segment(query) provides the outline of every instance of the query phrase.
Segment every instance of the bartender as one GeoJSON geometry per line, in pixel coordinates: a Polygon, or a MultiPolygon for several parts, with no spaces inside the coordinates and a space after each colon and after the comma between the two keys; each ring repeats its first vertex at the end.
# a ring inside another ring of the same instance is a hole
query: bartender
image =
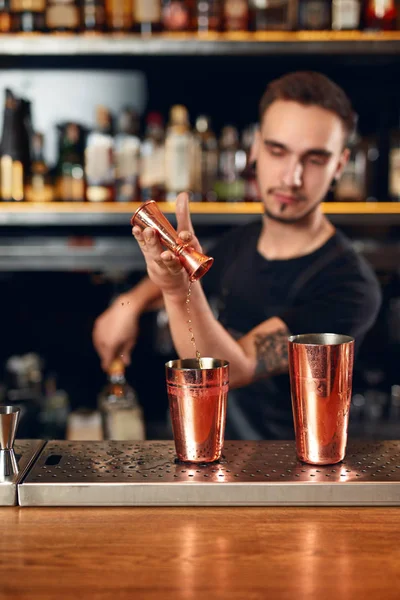
{"type": "MultiPolygon", "coordinates": [[[[271,82],[260,100],[259,125],[252,150],[264,213],[260,221],[233,229],[220,239],[209,253],[216,261],[203,280],[192,285],[190,313],[197,346],[200,355],[226,359],[230,364],[230,391],[227,415],[226,439],[291,439],[294,435],[288,372],[287,337],[291,335],[306,333],[336,333],[355,336],[357,347],[375,320],[381,303],[380,287],[372,269],[353,249],[351,243],[323,214],[321,204],[332,185],[338,181],[349,158],[349,142],[354,132],[356,119],[350,100],[341,88],[322,74],[311,72],[293,72],[271,82]]],[[[194,350],[188,330],[186,304],[188,277],[177,257],[161,247],[155,230],[133,227],[133,233],[145,258],[148,276],[129,292],[119,297],[95,322],[93,340],[105,370],[118,352],[127,360],[136,341],[139,318],[151,303],[162,297],[176,350],[181,359],[193,356],[194,350]]],[[[180,193],[175,201],[179,236],[201,250],[190,220],[188,194],[180,193]]]]}

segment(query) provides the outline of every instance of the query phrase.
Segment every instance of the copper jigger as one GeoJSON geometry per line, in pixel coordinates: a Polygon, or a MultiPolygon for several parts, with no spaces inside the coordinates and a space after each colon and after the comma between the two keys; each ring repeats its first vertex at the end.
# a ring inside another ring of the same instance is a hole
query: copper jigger
{"type": "Polygon", "coordinates": [[[180,461],[197,463],[218,461],[221,455],[224,441],[226,414],[226,409],[229,380],[229,365],[227,361],[201,357],[201,369],[197,359],[183,359],[166,362],[166,378],[173,432],[177,457],[180,461]]]}
{"type": "Polygon", "coordinates": [[[169,222],[165,216],[160,210],[157,204],[154,200],[149,200],[141,205],[135,212],[131,219],[131,226],[137,225],[142,228],[150,227],[156,230],[161,238],[161,242],[178,257],[189,276],[190,281],[195,281],[201,278],[209,269],[212,266],[214,259],[203,254],[197,251],[185,242],[180,239],[176,231],[169,222]]]}
{"type": "Polygon", "coordinates": [[[354,353],[354,338],[349,336],[325,333],[327,334],[306,334],[289,337],[289,360],[291,392],[295,432],[297,457],[304,462],[318,465],[333,464],[342,461],[345,456],[350,405],[351,400],[354,353]]]}

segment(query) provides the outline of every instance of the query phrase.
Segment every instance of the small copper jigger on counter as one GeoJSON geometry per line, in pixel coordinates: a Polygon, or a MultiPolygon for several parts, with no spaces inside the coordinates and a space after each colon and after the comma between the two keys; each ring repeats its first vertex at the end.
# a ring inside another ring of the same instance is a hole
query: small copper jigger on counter
{"type": "Polygon", "coordinates": [[[173,360],[166,363],[166,379],[173,433],[177,457],[180,461],[196,463],[213,462],[220,459],[224,441],[226,417],[226,410],[229,381],[229,365],[227,361],[211,358],[201,357],[201,369],[197,359],[187,359],[173,360]]]}
{"type": "Polygon", "coordinates": [[[154,200],[149,200],[141,205],[135,212],[131,219],[131,226],[135,225],[143,228],[150,227],[156,230],[160,237],[161,242],[179,258],[182,265],[188,273],[190,281],[195,281],[199,279],[209,270],[213,263],[214,259],[203,254],[197,251],[186,242],[180,239],[176,231],[169,222],[165,216],[160,210],[157,204],[154,200]]]}
{"type": "Polygon", "coordinates": [[[0,481],[5,481],[18,473],[18,467],[16,457],[13,448],[20,415],[20,409],[13,406],[0,406],[0,481]]]}
{"type": "Polygon", "coordinates": [[[295,431],[297,456],[300,461],[317,465],[334,464],[343,460],[346,451],[348,423],[351,399],[354,355],[354,338],[343,335],[325,333],[297,335],[289,337],[289,361],[291,394],[295,431]]]}

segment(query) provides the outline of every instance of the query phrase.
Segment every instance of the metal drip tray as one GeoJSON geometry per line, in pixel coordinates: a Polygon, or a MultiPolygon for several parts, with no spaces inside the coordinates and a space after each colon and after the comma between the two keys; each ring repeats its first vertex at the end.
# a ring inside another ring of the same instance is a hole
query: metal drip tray
{"type": "Polygon", "coordinates": [[[45,443],[40,440],[17,440],[14,445],[14,451],[18,469],[18,472],[12,475],[4,475],[4,473],[0,473],[0,506],[11,506],[17,504],[17,484],[24,476],[45,443]]]}
{"type": "Polygon", "coordinates": [[[376,442],[349,442],[346,460],[338,465],[319,467],[302,464],[296,460],[294,442],[226,442],[222,461],[210,465],[176,464],[173,442],[49,442],[19,488],[19,501],[22,506],[46,506],[213,505],[400,505],[400,441],[376,442]]]}

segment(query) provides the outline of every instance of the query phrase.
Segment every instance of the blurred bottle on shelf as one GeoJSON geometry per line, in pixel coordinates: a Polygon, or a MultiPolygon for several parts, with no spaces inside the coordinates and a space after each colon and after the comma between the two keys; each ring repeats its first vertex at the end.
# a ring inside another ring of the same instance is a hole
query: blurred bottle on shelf
{"type": "Polygon", "coordinates": [[[150,199],[157,201],[161,201],[165,199],[165,129],[162,115],[155,111],[148,114],[146,120],[146,129],[144,138],[142,142],[141,151],[140,182],[141,197],[142,201],[146,201],[150,199]]]}
{"type": "Polygon", "coordinates": [[[211,127],[211,120],[209,116],[201,115],[196,119],[194,137],[193,170],[193,200],[198,201],[216,201],[216,194],[213,188],[218,174],[218,144],[217,139],[211,127]]]}
{"type": "Polygon", "coordinates": [[[135,110],[128,108],[122,110],[118,120],[117,133],[115,137],[114,157],[115,163],[115,198],[117,202],[132,202],[137,200],[139,193],[139,182],[140,150],[141,144],[139,136],[139,117],[135,110]]]}
{"type": "Polygon", "coordinates": [[[182,105],[175,105],[171,108],[170,115],[170,119],[166,134],[165,147],[165,173],[166,197],[167,201],[175,201],[177,194],[182,191],[187,191],[191,189],[193,180],[193,159],[194,145],[192,132],[190,130],[189,118],[187,108],[182,105]]]}
{"type": "Polygon", "coordinates": [[[379,154],[377,144],[375,138],[361,138],[358,134],[352,146],[350,157],[341,177],[335,186],[334,197],[335,201],[347,201],[360,202],[374,199],[375,186],[377,173],[376,164],[379,154]]]}
{"type": "Polygon", "coordinates": [[[125,378],[125,366],[122,360],[119,358],[114,360],[108,372],[108,383],[99,395],[98,402],[98,408],[102,417],[103,433],[104,440],[145,440],[145,428],[142,408],[139,403],[136,393],[133,389],[127,382],[125,378]]]}
{"type": "Polygon", "coordinates": [[[245,184],[244,200],[247,202],[254,202],[260,200],[259,192],[256,175],[256,167],[255,162],[252,157],[252,150],[255,134],[258,128],[258,124],[251,124],[242,131],[242,149],[244,150],[246,157],[246,166],[242,173],[245,184]]]}
{"type": "Polygon", "coordinates": [[[296,4],[296,0],[249,0],[250,14],[250,29],[254,31],[285,30],[289,31],[295,28],[297,23],[296,4]]]}
{"type": "Polygon", "coordinates": [[[5,100],[2,137],[0,147],[0,197],[2,201],[14,201],[18,202],[24,200],[24,188],[26,171],[24,167],[24,163],[26,159],[26,150],[23,145],[24,138],[23,131],[23,124],[21,112],[21,105],[20,101],[10,90],[5,89],[5,100]]]}
{"type": "Polygon", "coordinates": [[[223,0],[197,0],[196,5],[196,29],[200,32],[217,32],[221,30],[222,26],[223,0]]]}
{"type": "Polygon", "coordinates": [[[49,170],[44,158],[44,139],[43,134],[37,132],[33,134],[32,141],[32,159],[30,171],[25,188],[25,199],[29,202],[51,202],[54,198],[53,187],[49,170]]]}
{"type": "Polygon", "coordinates": [[[91,202],[108,202],[114,200],[114,142],[112,134],[112,124],[110,112],[103,106],[98,106],[96,112],[96,129],[88,135],[85,150],[85,168],[86,190],[86,199],[91,202]]]}
{"type": "Polygon", "coordinates": [[[58,154],[58,160],[56,168],[56,196],[58,200],[68,202],[79,202],[84,201],[85,197],[84,162],[84,135],[82,127],[75,123],[69,123],[58,125],[59,137],[58,145],[59,149],[58,154]]]}
{"type": "Polygon", "coordinates": [[[49,32],[78,32],[81,28],[81,17],[78,2],[78,0],[47,0],[46,13],[46,27],[49,32]]]}
{"type": "Polygon", "coordinates": [[[333,0],[332,5],[332,29],[340,31],[343,30],[358,30],[360,26],[361,8],[361,0],[333,0]]]}
{"type": "Polygon", "coordinates": [[[157,32],[161,31],[161,0],[133,0],[133,6],[134,26],[136,31],[144,35],[148,35],[157,32]]]}
{"type": "Polygon", "coordinates": [[[219,168],[218,179],[214,187],[219,201],[228,202],[239,202],[244,200],[245,194],[245,182],[243,175],[246,165],[246,152],[239,146],[239,137],[237,128],[227,124],[222,130],[219,143],[219,168]]]}
{"type": "Polygon", "coordinates": [[[389,197],[392,201],[399,202],[400,200],[400,121],[398,128],[394,130],[390,133],[389,162],[389,185],[388,187],[389,197]]]}
{"type": "Polygon", "coordinates": [[[12,19],[12,28],[13,32],[22,32],[26,33],[37,32],[41,32],[45,31],[46,19],[46,0],[10,0],[10,4],[12,19]]]}
{"type": "Polygon", "coordinates": [[[112,32],[128,32],[132,30],[133,25],[132,2],[131,0],[105,0],[106,30],[112,32]]]}
{"type": "Polygon", "coordinates": [[[178,31],[190,31],[193,29],[195,9],[195,0],[162,0],[162,20],[163,28],[167,31],[177,32],[178,31]]]}
{"type": "Polygon", "coordinates": [[[397,14],[398,10],[396,6],[395,0],[366,0],[364,7],[364,30],[374,31],[391,30],[396,29],[397,14]]]}
{"type": "Polygon", "coordinates": [[[54,439],[56,440],[65,439],[66,433],[67,423],[70,407],[69,398],[66,391],[58,388],[55,374],[51,374],[44,380],[44,387],[45,391],[42,403],[42,408],[39,417],[41,432],[40,434],[43,439],[54,439]]]}
{"type": "Polygon", "coordinates": [[[0,33],[12,33],[12,22],[11,13],[10,0],[0,0],[0,33]]]}
{"type": "Polygon", "coordinates": [[[249,9],[248,0],[224,0],[223,15],[224,30],[233,32],[236,31],[248,31],[249,27],[249,9]]]}
{"type": "Polygon", "coordinates": [[[82,17],[81,19],[83,31],[90,33],[103,33],[106,29],[106,13],[104,0],[81,0],[81,5],[82,17]]]}
{"type": "Polygon", "coordinates": [[[332,14],[332,9],[331,0],[299,0],[298,9],[298,29],[303,30],[331,30],[332,14]]]}

